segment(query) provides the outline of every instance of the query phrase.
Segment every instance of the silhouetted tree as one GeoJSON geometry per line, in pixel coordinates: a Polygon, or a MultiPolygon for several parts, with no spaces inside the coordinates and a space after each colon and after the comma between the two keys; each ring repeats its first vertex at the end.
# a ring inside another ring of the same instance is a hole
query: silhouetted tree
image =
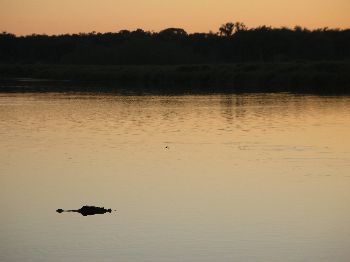
{"type": "Polygon", "coordinates": [[[233,35],[235,26],[234,23],[230,22],[223,24],[219,29],[219,34],[222,36],[228,37],[233,35]]]}
{"type": "Polygon", "coordinates": [[[186,37],[187,36],[187,32],[183,29],[179,28],[168,28],[159,32],[158,34],[161,39],[168,40],[174,40],[186,37]]]}
{"type": "Polygon", "coordinates": [[[238,32],[247,30],[247,28],[245,24],[241,22],[238,22],[234,23],[235,32],[238,32]]]}

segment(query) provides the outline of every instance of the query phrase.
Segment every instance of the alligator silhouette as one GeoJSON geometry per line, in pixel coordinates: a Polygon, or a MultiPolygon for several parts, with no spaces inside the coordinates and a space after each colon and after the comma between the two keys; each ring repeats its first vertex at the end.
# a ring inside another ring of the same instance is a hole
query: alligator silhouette
{"type": "Polygon", "coordinates": [[[83,206],[83,207],[77,210],[68,210],[58,209],[55,211],[59,213],[68,212],[74,212],[79,213],[84,216],[94,215],[99,214],[111,213],[112,211],[112,209],[106,209],[103,207],[87,206],[83,206]]]}

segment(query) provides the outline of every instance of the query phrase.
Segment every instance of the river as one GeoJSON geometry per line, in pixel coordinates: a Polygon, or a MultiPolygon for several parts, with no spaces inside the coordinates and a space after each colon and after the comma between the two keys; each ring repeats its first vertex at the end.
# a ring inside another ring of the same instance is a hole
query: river
{"type": "Polygon", "coordinates": [[[280,94],[152,95],[123,95],[103,93],[0,93],[0,261],[71,261],[176,262],[242,261],[257,262],[310,262],[350,262],[350,96],[323,96],[280,94]],[[83,216],[78,213],[57,213],[55,209],[78,209],[84,205],[112,208],[113,212],[94,216],[83,216]]]}

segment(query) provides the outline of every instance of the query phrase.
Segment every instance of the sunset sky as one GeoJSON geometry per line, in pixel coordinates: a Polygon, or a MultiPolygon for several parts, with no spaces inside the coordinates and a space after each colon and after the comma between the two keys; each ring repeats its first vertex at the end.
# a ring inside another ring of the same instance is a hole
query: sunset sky
{"type": "Polygon", "coordinates": [[[329,27],[334,28],[350,28],[350,0],[215,0],[108,0],[0,0],[0,30],[22,35],[36,33],[56,34],[98,31],[99,32],[114,32],[123,29],[133,30],[138,28],[157,31],[169,27],[180,27],[189,32],[201,32],[216,31],[221,24],[230,21],[243,21],[249,28],[261,25],[270,25],[275,27],[286,26],[291,27],[298,25],[313,28],[329,27]]]}

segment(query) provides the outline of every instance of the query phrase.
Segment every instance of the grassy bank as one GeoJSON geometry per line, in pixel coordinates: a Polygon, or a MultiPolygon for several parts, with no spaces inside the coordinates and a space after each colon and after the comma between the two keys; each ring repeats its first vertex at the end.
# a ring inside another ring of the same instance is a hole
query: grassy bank
{"type": "MultiPolygon", "coordinates": [[[[249,63],[209,65],[145,66],[125,66],[47,65],[0,65],[0,79],[8,83],[17,78],[28,78],[58,80],[65,80],[60,85],[78,86],[78,83],[92,83],[96,85],[110,83],[122,86],[133,86],[137,89],[149,88],[179,90],[219,92],[223,91],[258,92],[297,92],[320,93],[350,93],[350,62],[324,61],[326,62],[299,62],[277,63],[249,63]]],[[[0,90],[11,89],[8,85],[2,84],[0,90]]],[[[48,83],[46,89],[50,92],[50,87],[48,83]]]]}

